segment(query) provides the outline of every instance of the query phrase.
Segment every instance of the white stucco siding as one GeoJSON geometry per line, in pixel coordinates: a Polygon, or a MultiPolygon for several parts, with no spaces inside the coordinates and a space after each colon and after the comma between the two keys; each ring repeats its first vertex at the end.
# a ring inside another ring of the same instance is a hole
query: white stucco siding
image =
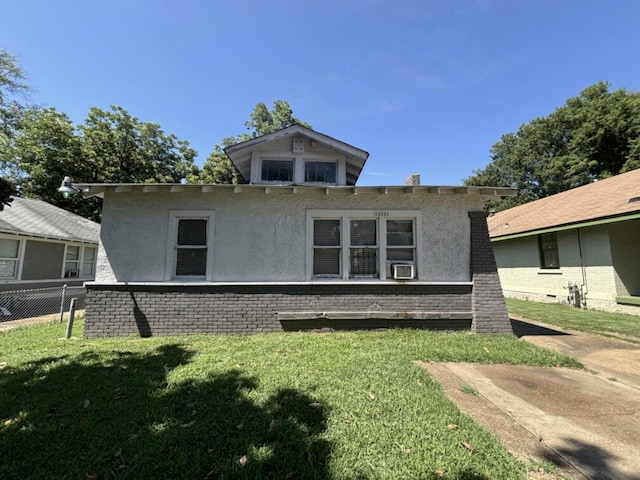
{"type": "Polygon", "coordinates": [[[102,225],[108,226],[101,229],[101,240],[98,255],[96,278],[97,282],[129,281],[135,279],[139,281],[159,281],[163,278],[165,270],[166,243],[169,218],[168,211],[165,207],[168,203],[167,195],[116,193],[106,191],[103,206],[102,225]]]}
{"type": "Polygon", "coordinates": [[[96,282],[159,282],[165,280],[167,247],[170,210],[201,210],[214,212],[213,242],[209,242],[209,254],[214,255],[211,281],[305,281],[307,252],[306,210],[420,210],[422,251],[418,256],[418,269],[421,281],[469,281],[470,235],[468,212],[483,208],[478,196],[398,193],[381,194],[376,192],[359,190],[357,196],[349,191],[331,190],[328,196],[322,189],[293,194],[291,190],[273,190],[266,194],[263,189],[246,189],[236,194],[227,189],[206,193],[188,189],[177,193],[105,192],[101,245],[96,282]]]}
{"type": "Polygon", "coordinates": [[[508,240],[494,242],[493,246],[503,290],[507,296],[529,296],[538,300],[566,301],[568,293],[567,284],[576,284],[582,287],[588,301],[615,301],[615,283],[608,232],[605,227],[580,229],[581,251],[576,230],[561,231],[557,233],[558,252],[560,264],[560,269],[541,269],[538,235],[508,240]]]}

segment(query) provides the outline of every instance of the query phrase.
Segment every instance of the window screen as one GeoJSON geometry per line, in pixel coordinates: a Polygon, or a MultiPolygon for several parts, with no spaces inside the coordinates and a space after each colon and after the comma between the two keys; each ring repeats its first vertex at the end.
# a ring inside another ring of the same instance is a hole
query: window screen
{"type": "Polygon", "coordinates": [[[387,231],[387,261],[412,262],[414,261],[415,242],[414,238],[414,221],[410,219],[393,220],[389,219],[386,223],[387,231]]]}
{"type": "Polygon", "coordinates": [[[314,220],[314,246],[313,269],[313,274],[320,276],[340,276],[341,254],[341,232],[339,219],[321,220],[314,220]]]}
{"type": "Polygon", "coordinates": [[[377,277],[379,272],[378,263],[377,232],[377,220],[350,220],[350,236],[351,240],[350,259],[350,277],[377,277]]]}
{"type": "Polygon", "coordinates": [[[183,219],[179,221],[178,230],[178,245],[206,245],[206,230],[207,220],[203,219],[183,219]]]}
{"type": "Polygon", "coordinates": [[[181,219],[178,223],[176,263],[176,276],[202,276],[206,275],[207,246],[207,219],[181,219]]]}

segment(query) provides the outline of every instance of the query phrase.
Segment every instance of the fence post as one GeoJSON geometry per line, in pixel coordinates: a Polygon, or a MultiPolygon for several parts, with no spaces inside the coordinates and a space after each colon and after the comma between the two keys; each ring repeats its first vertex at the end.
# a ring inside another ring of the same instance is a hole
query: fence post
{"type": "Polygon", "coordinates": [[[63,322],[64,310],[64,303],[66,292],[67,285],[65,283],[62,288],[62,292],[60,310],[60,318],[59,322],[61,323],[63,322]]]}
{"type": "Polygon", "coordinates": [[[69,318],[66,331],[65,338],[68,339],[71,337],[71,333],[72,331],[75,313],[76,303],[77,298],[72,298],[71,300],[70,307],[69,318]]]}

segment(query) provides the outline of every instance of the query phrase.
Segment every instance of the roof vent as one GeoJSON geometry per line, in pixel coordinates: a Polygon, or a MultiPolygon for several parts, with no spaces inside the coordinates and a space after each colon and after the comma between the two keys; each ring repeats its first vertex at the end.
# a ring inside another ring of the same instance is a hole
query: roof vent
{"type": "Polygon", "coordinates": [[[405,184],[411,186],[419,186],[420,184],[420,174],[418,173],[413,173],[406,178],[405,184]]]}
{"type": "Polygon", "coordinates": [[[633,197],[628,200],[628,203],[633,203],[640,202],[640,197],[633,197]]]}

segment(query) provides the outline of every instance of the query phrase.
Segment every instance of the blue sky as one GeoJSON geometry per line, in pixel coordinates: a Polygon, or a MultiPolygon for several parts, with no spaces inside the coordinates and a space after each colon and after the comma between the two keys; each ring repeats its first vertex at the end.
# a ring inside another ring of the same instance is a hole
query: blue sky
{"type": "Polygon", "coordinates": [[[223,138],[245,131],[244,123],[257,102],[289,101],[297,117],[308,122],[317,130],[371,153],[358,185],[400,185],[411,172],[420,172],[423,185],[456,185],[490,161],[489,149],[502,135],[539,116],[545,116],[592,83],[603,80],[618,88],[640,91],[640,2],[633,0],[328,0],[317,1],[197,0],[112,0],[99,2],[83,0],[23,0],[4,3],[1,9],[0,45],[18,58],[34,91],[30,101],[67,113],[75,123],[81,123],[92,106],[106,109],[119,104],[141,120],[159,123],[164,131],[189,141],[198,152],[199,165],[223,138]]]}

